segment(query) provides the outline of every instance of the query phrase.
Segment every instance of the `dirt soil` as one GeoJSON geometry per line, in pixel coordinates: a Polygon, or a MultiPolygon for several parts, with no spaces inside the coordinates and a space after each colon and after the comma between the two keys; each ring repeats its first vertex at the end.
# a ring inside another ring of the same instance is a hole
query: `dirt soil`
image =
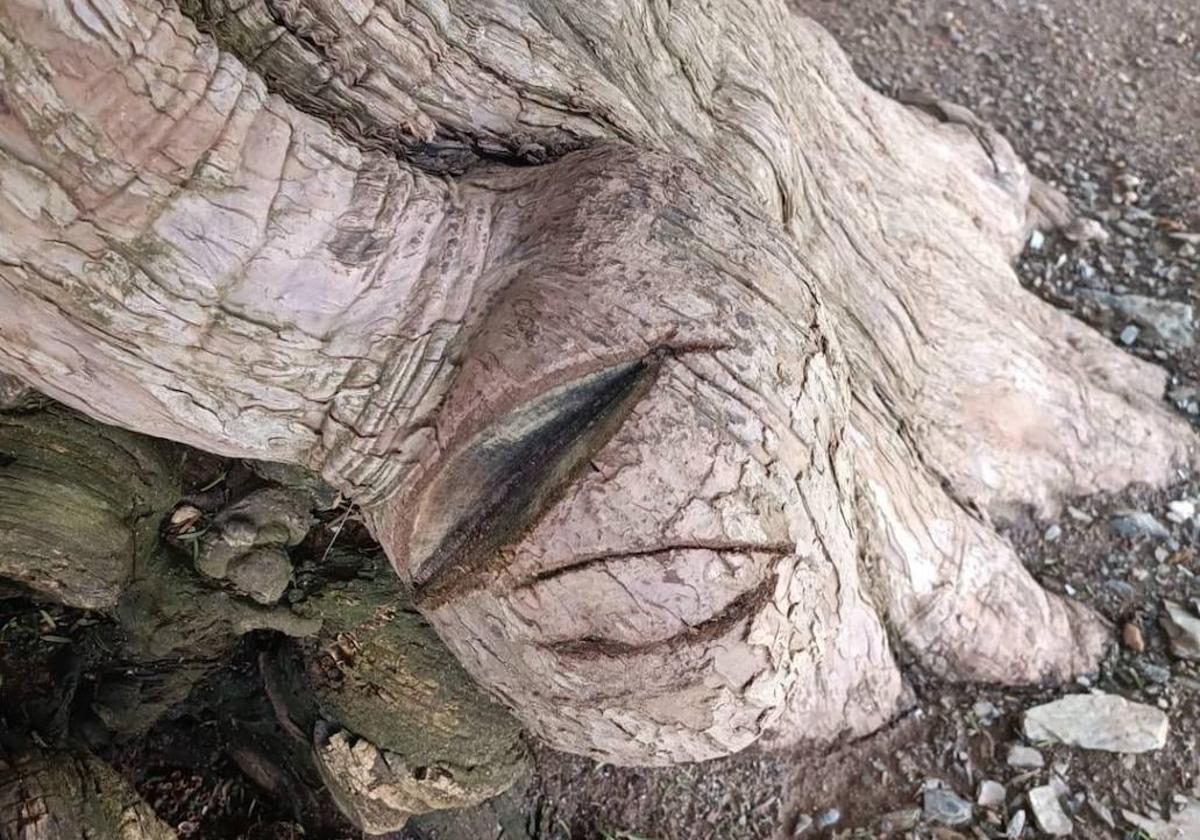
{"type": "MultiPolygon", "coordinates": [[[[1096,608],[1120,630],[1133,625],[1146,644],[1143,652],[1116,645],[1099,675],[1071,686],[1019,691],[983,686],[949,686],[910,668],[918,706],[887,730],[839,749],[775,755],[752,751],[722,761],[660,770],[621,769],[541,750],[537,777],[529,787],[473,812],[416,821],[410,838],[546,837],[618,839],[848,837],[1002,837],[1012,814],[1028,807],[1026,791],[1051,781],[1065,788],[1075,836],[1144,838],[1120,815],[1120,809],[1163,818],[1200,791],[1200,675],[1196,666],[1171,657],[1158,622],[1164,596],[1183,601],[1200,595],[1197,525],[1169,521],[1167,503],[1200,497],[1200,480],[1181,474],[1178,485],[1157,493],[1135,488],[1123,494],[1074,500],[1056,522],[1019,522],[1007,529],[1033,572],[1049,589],[1073,595],[1096,608]],[[1020,712],[1029,707],[1092,686],[1166,709],[1172,726],[1165,749],[1131,757],[1041,744],[1043,770],[1017,770],[1006,763],[1007,746],[1019,742],[1020,712]],[[971,801],[985,778],[1007,785],[1007,804],[993,811],[976,808],[973,824],[952,829],[930,825],[920,818],[923,788],[941,784],[971,801]],[[1170,538],[1122,538],[1109,524],[1113,513],[1127,509],[1149,512],[1172,530],[1170,538]]],[[[1083,214],[1100,222],[1109,238],[1077,245],[1053,234],[1035,235],[1019,267],[1024,285],[1059,306],[1068,308],[1138,354],[1171,370],[1171,402],[1193,418],[1200,413],[1195,378],[1200,370],[1200,351],[1164,346],[1143,334],[1128,342],[1130,322],[1094,303],[1087,290],[1144,295],[1188,304],[1200,302],[1200,11],[1195,0],[934,0],[884,3],[877,0],[800,0],[796,7],[834,32],[864,79],[885,93],[925,92],[968,106],[1007,135],[1037,175],[1064,190],[1083,214]]],[[[1022,837],[1044,837],[1030,815],[1022,837]]]]}

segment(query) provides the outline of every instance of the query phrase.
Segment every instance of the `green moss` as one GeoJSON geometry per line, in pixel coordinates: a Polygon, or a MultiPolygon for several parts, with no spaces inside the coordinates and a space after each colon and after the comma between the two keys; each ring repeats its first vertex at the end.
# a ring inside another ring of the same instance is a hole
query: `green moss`
{"type": "Polygon", "coordinates": [[[179,496],[179,481],[172,466],[174,448],[164,443],[92,422],[66,409],[58,408],[27,414],[0,414],[0,574],[73,606],[96,608],[112,606],[136,564],[157,549],[159,520],[179,496]]]}
{"type": "Polygon", "coordinates": [[[33,749],[16,756],[0,758],[0,783],[8,778],[21,780],[19,784],[9,785],[0,784],[0,815],[9,820],[14,814],[23,815],[17,822],[20,836],[67,838],[94,838],[102,840],[168,840],[176,834],[158,819],[133,788],[108,765],[93,756],[83,753],[49,752],[33,749]]]}
{"type": "Polygon", "coordinates": [[[285,664],[290,682],[312,698],[313,713],[391,753],[398,754],[410,768],[441,768],[452,773],[457,783],[467,790],[501,790],[527,770],[527,757],[519,724],[506,710],[483,693],[425,621],[410,605],[389,569],[373,580],[354,580],[341,589],[328,588],[297,607],[324,622],[318,639],[295,650],[285,664]]]}

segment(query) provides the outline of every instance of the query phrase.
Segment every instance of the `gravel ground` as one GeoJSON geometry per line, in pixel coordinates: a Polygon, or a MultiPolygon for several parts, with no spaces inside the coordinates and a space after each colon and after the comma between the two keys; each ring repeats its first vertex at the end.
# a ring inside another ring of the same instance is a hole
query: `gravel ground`
{"type": "Polygon", "coordinates": [[[793,5],[831,30],[850,56],[862,78],[887,93],[928,92],[969,107],[1005,134],[1040,177],[1066,184],[1083,209],[1105,208],[1110,198],[1111,177],[1128,170],[1145,178],[1137,204],[1146,209],[1160,209],[1195,225],[1200,217],[1200,9],[1193,0],[938,0],[879,2],[868,0],[797,0],[793,5]]]}

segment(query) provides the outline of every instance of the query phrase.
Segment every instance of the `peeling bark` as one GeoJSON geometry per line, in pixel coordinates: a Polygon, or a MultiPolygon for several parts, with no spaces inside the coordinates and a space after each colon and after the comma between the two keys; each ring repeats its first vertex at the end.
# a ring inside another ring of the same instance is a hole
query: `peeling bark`
{"type": "Polygon", "coordinates": [[[303,615],[321,620],[321,633],[311,642],[298,642],[283,649],[268,676],[287,726],[312,742],[314,760],[328,789],[357,826],[373,834],[399,830],[411,815],[476,804],[503,791],[530,770],[518,723],[502,708],[485,697],[440,642],[425,621],[408,606],[394,579],[384,576],[326,588],[297,607],[303,615]]]}
{"type": "Polygon", "coordinates": [[[421,610],[469,672],[550,744],[615,762],[660,763],[720,756],[766,737],[778,744],[870,731],[905,702],[891,646],[900,643],[944,677],[1018,683],[1065,678],[1094,666],[1107,635],[1096,616],[1039,588],[991,524],[1022,506],[1048,513],[1064,495],[1163,481],[1192,455],[1192,433],[1160,403],[1164,373],[1121,353],[1081,324],[1020,290],[1010,265],[1032,220],[1062,211],[1039,190],[1005,140],[948,105],[910,109],[865,89],[826,33],[773,0],[683,3],[456,0],[446,4],[185,0],[183,9],[146,0],[96,0],[83,6],[16,0],[1,10],[0,221],[12,235],[0,243],[0,365],[95,417],[225,454],[306,463],[361,503],[421,610]]]}
{"type": "Polygon", "coordinates": [[[176,833],[159,820],[133,789],[111,768],[93,756],[63,752],[55,753],[34,749],[18,755],[0,755],[0,837],[4,840],[174,840],[176,833]]]}
{"type": "Polygon", "coordinates": [[[73,745],[99,745],[139,738],[170,714],[209,709],[229,732],[232,756],[259,784],[294,803],[301,820],[317,813],[326,788],[342,811],[370,834],[400,829],[411,814],[475,804],[504,790],[529,770],[520,724],[479,690],[419,615],[408,608],[396,580],[360,557],[336,555],[316,571],[357,574],[349,581],[311,579],[292,605],[267,604],[236,572],[268,547],[288,560],[285,548],[301,542],[309,528],[314,496],[299,487],[261,486],[222,508],[205,523],[196,508],[175,542],[192,553],[171,552],[159,543],[159,526],[180,496],[180,448],[86,420],[64,409],[0,416],[0,442],[10,461],[0,472],[0,512],[11,536],[0,551],[0,576],[21,580],[35,597],[107,612],[114,624],[92,621],[77,642],[38,666],[28,661],[18,666],[40,674],[34,685],[19,685],[4,670],[16,660],[0,661],[0,748],[13,754],[0,763],[0,837],[158,838],[154,817],[110,768],[73,745]],[[226,671],[245,633],[265,630],[296,639],[251,689],[278,705],[265,725],[245,695],[244,677],[226,671]]]}
{"type": "Polygon", "coordinates": [[[124,431],[87,422],[64,410],[30,413],[0,413],[0,576],[21,582],[44,598],[87,610],[114,607],[139,560],[150,556],[156,545],[160,520],[180,492],[169,446],[124,431]]]}

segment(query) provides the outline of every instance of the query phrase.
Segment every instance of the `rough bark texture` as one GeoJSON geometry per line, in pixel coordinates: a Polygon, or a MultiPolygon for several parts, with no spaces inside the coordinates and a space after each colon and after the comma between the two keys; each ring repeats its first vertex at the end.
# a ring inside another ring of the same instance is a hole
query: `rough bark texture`
{"type": "Polygon", "coordinates": [[[866,90],[827,35],[777,2],[456,0],[446,3],[187,0],[182,7],[145,0],[13,0],[0,11],[0,224],[0,364],[93,416],[223,453],[307,463],[361,502],[420,608],[469,671],[552,745],[614,761],[658,763],[719,756],[768,735],[778,744],[867,731],[888,718],[905,696],[892,641],[946,677],[1016,683],[1065,677],[1094,666],[1106,632],[1088,612],[1040,589],[990,523],[1024,505],[1045,513],[1064,495],[1165,480],[1190,455],[1191,433],[1159,404],[1164,376],[1020,289],[1009,266],[1030,223],[1028,175],[1005,141],[982,127],[906,108],[866,90]]]}
{"type": "Polygon", "coordinates": [[[43,407],[50,402],[41,394],[17,377],[0,372],[0,411],[32,410],[39,407],[43,407]]]}
{"type": "Polygon", "coordinates": [[[306,537],[315,497],[300,487],[260,486],[202,521],[202,510],[185,503],[166,516],[180,498],[181,448],[97,424],[64,409],[0,415],[0,448],[7,460],[0,470],[0,579],[20,580],[34,598],[107,612],[115,623],[91,621],[83,639],[37,665],[0,655],[0,838],[159,838],[149,811],[108,766],[71,746],[83,741],[101,745],[141,737],[168,714],[208,708],[236,743],[233,758],[272,793],[294,800],[299,817],[307,817],[322,787],[357,825],[372,834],[400,829],[411,814],[475,804],[504,790],[529,769],[519,723],[480,691],[423,619],[410,609],[394,575],[355,555],[323,557],[315,572],[338,570],[351,581],[312,579],[291,605],[276,605],[240,571],[266,550],[281,555],[291,584],[291,566],[285,549],[306,537]],[[297,639],[251,689],[280,705],[258,722],[239,675],[224,674],[244,634],[265,629],[297,639]],[[158,540],[164,516],[174,543],[188,551],[169,551],[158,540]],[[280,700],[281,674],[288,703],[280,700]],[[299,731],[287,708],[304,724],[299,731]]]}
{"type": "Polygon", "coordinates": [[[519,726],[503,708],[483,698],[475,684],[441,644],[421,616],[409,607],[390,572],[375,578],[327,588],[297,608],[304,615],[320,618],[323,627],[315,640],[287,646],[275,665],[275,682],[289,720],[312,739],[314,759],[328,789],[357,826],[374,834],[400,829],[412,814],[476,804],[503,791],[530,769],[519,726]]]}
{"type": "Polygon", "coordinates": [[[52,752],[33,749],[17,755],[0,755],[0,839],[5,840],[174,840],[176,833],[159,820],[133,789],[108,766],[93,756],[80,753],[52,752]]]}
{"type": "Polygon", "coordinates": [[[44,598],[88,610],[114,607],[138,560],[146,558],[155,550],[161,518],[179,495],[178,481],[168,446],[129,432],[86,422],[64,409],[32,413],[0,413],[0,577],[21,582],[44,598]]]}

